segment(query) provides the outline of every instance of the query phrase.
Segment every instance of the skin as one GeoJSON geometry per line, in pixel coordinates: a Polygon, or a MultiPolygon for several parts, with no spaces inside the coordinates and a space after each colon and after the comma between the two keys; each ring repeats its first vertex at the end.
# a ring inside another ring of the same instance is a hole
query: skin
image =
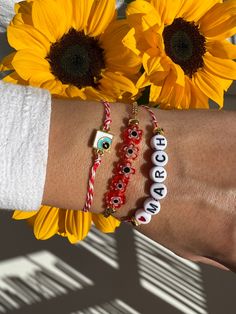
{"type": "MultiPolygon", "coordinates": [[[[236,272],[236,165],[235,161],[236,147],[236,112],[232,111],[204,110],[162,110],[153,108],[160,126],[164,128],[168,144],[166,151],[169,157],[169,163],[165,166],[168,176],[165,182],[168,192],[167,197],[161,200],[161,211],[153,217],[149,224],[136,227],[137,230],[169,249],[180,256],[193,261],[212,265],[219,268],[236,272]]],[[[49,143],[49,150],[46,179],[42,204],[77,210],[82,208],[84,204],[92,158],[92,146],[94,134],[102,125],[104,113],[104,107],[99,102],[83,102],[76,100],[53,99],[49,143]]],[[[140,121],[140,127],[144,132],[138,159],[133,163],[137,173],[129,183],[126,193],[127,202],[114,215],[119,219],[127,215],[133,208],[142,208],[143,201],[149,196],[149,190],[151,182],[149,178],[149,170],[152,166],[151,157],[152,150],[149,145],[150,139],[153,135],[150,115],[141,107],[138,117],[140,121]]],[[[115,134],[111,151],[103,156],[102,163],[96,174],[94,202],[91,211],[97,213],[103,212],[105,208],[103,200],[104,195],[107,190],[107,183],[112,176],[114,164],[119,160],[118,152],[119,145],[122,141],[120,134],[127,124],[131,110],[131,105],[119,103],[111,104],[112,125],[110,133],[115,134]]]]}

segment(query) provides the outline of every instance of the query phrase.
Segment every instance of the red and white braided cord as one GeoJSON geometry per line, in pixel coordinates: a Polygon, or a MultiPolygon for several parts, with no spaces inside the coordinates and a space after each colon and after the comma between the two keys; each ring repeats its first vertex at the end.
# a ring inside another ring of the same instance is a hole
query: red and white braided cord
{"type": "MultiPolygon", "coordinates": [[[[94,187],[96,172],[102,161],[102,155],[98,153],[97,153],[93,162],[93,164],[91,168],[89,176],[88,189],[87,191],[85,204],[83,208],[83,211],[87,212],[91,208],[94,196],[94,187]]],[[[108,102],[104,101],[102,101],[103,105],[104,105],[105,115],[105,119],[103,123],[103,130],[107,132],[110,130],[110,125],[112,121],[111,118],[110,104],[108,102]]]]}
{"type": "Polygon", "coordinates": [[[150,114],[153,121],[152,121],[154,128],[158,128],[159,127],[157,119],[154,113],[150,107],[143,105],[139,106],[142,107],[146,109],[150,114]]]}

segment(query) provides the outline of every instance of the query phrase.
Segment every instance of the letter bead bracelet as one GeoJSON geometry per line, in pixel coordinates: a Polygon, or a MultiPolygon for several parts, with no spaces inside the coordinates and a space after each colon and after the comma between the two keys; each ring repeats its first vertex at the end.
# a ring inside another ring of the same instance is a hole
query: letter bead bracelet
{"type": "Polygon", "coordinates": [[[137,210],[130,216],[121,218],[121,220],[127,222],[131,222],[135,226],[139,226],[142,224],[146,224],[150,222],[152,218],[152,216],[158,214],[161,208],[160,201],[162,199],[167,195],[167,186],[163,183],[167,177],[167,173],[164,167],[168,161],[168,156],[165,150],[167,146],[167,140],[164,134],[164,130],[158,126],[158,123],[154,113],[148,106],[141,105],[140,107],[144,108],[151,114],[152,121],[154,128],[153,130],[154,136],[151,138],[150,145],[153,150],[151,160],[154,166],[150,169],[149,176],[153,182],[150,188],[150,196],[145,200],[143,204],[143,208],[137,210]]]}

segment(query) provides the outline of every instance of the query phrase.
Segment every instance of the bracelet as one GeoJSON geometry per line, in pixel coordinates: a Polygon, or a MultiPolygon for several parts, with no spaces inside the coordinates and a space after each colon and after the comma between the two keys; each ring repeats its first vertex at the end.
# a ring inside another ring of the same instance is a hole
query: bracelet
{"type": "Polygon", "coordinates": [[[105,114],[105,118],[101,130],[97,130],[94,141],[93,146],[94,158],[93,163],[90,170],[88,185],[85,204],[82,211],[87,212],[91,208],[94,195],[94,184],[95,180],[96,172],[101,163],[102,159],[102,157],[105,151],[109,151],[111,147],[113,138],[114,135],[109,133],[110,129],[110,126],[112,122],[111,116],[110,105],[107,101],[101,101],[104,106],[105,114]]]}
{"type": "Polygon", "coordinates": [[[107,218],[112,214],[126,202],[125,194],[127,186],[130,180],[131,175],[135,174],[135,169],[132,164],[133,161],[137,159],[139,151],[139,145],[141,141],[143,132],[139,128],[139,122],[136,117],[138,112],[138,107],[137,103],[133,103],[132,116],[129,120],[127,128],[123,131],[122,136],[124,142],[119,151],[121,157],[119,162],[116,166],[114,170],[114,174],[110,181],[109,189],[106,193],[104,198],[106,210],[102,214],[107,218]]]}
{"type": "Polygon", "coordinates": [[[153,131],[154,135],[151,139],[150,144],[154,151],[151,158],[153,166],[150,170],[149,174],[150,178],[154,183],[150,186],[150,197],[144,201],[143,208],[136,210],[132,216],[122,218],[121,221],[127,222],[131,222],[135,226],[139,226],[142,224],[146,224],[150,222],[152,218],[152,216],[158,214],[161,208],[159,200],[163,199],[167,194],[167,189],[165,184],[163,184],[167,176],[167,172],[164,168],[168,161],[168,156],[165,150],[167,146],[167,140],[164,134],[164,130],[158,126],[157,120],[153,111],[147,106],[142,105],[141,107],[146,109],[150,114],[152,119],[153,127],[154,125],[153,131]]]}

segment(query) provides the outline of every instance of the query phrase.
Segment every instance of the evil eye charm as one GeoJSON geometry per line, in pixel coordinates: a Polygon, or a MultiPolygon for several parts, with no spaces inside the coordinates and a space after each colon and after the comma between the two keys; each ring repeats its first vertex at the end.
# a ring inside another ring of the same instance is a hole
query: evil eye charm
{"type": "Polygon", "coordinates": [[[109,151],[111,147],[112,143],[113,135],[109,133],[98,130],[96,133],[95,139],[93,144],[93,148],[94,148],[103,152],[105,151],[109,151]]]}
{"type": "Polygon", "coordinates": [[[125,197],[122,193],[113,191],[106,193],[106,205],[109,207],[115,208],[116,209],[121,207],[125,202],[125,197]]]}

